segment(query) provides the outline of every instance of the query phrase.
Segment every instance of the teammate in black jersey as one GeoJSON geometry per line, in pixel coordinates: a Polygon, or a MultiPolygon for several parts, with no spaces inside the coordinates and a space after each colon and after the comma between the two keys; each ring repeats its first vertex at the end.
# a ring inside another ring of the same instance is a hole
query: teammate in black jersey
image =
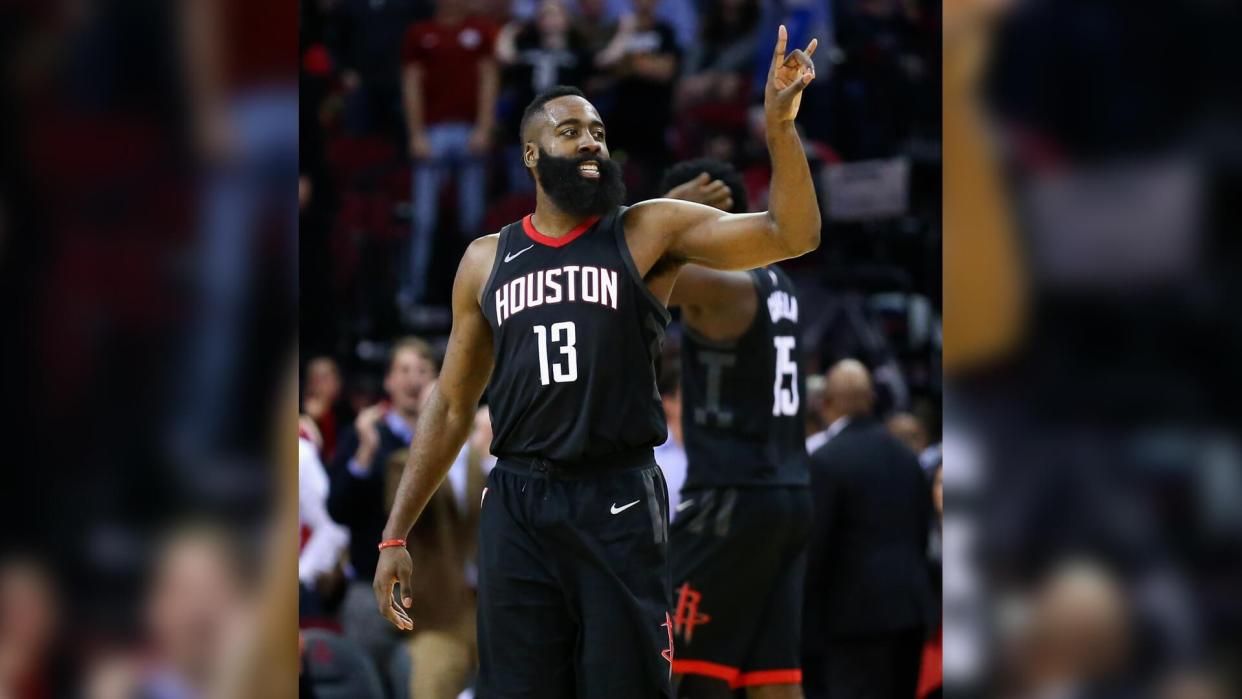
{"type": "Polygon", "coordinates": [[[653,366],[669,316],[665,306],[682,264],[692,262],[722,269],[747,269],[803,254],[819,245],[820,219],[808,165],[794,127],[802,90],[815,77],[810,57],[816,43],[785,56],[786,31],[780,28],[765,90],[766,137],[773,164],[770,212],[734,215],[693,203],[656,198],[625,209],[618,165],[609,159],[603,123],[594,107],[573,88],[556,88],[537,97],[523,116],[524,159],[537,184],[535,214],[471,243],[459,267],[453,290],[453,326],[439,382],[424,406],[384,535],[374,585],[380,612],[400,629],[414,628],[408,611],[415,567],[402,541],[443,478],[469,431],[477,402],[487,384],[495,436],[490,450],[500,458],[484,492],[480,525],[478,600],[479,697],[634,699],[669,696],[673,650],[667,546],[667,493],[651,450],[666,438],[653,366]]]}
{"type": "MultiPolygon", "coordinates": [[[[797,296],[789,279],[776,265],[744,272],[715,270],[688,264],[678,277],[669,302],[682,308],[682,419],[688,471],[671,531],[670,554],[674,600],[675,672],[680,676],[677,695],[688,698],[727,697],[742,686],[750,697],[801,699],[800,628],[806,541],[810,526],[809,475],[803,421],[804,378],[800,370],[797,296]]],[[[661,185],[668,195],[711,205],[732,212],[745,211],[747,195],[740,177],[727,163],[706,159],[677,164],[666,173],[661,185]]]]}

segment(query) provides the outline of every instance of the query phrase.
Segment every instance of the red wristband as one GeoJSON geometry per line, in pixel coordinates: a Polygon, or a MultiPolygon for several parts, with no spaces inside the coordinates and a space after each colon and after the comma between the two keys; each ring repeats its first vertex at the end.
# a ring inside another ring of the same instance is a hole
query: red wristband
{"type": "Polygon", "coordinates": [[[381,551],[386,548],[395,547],[405,547],[407,542],[403,539],[390,539],[379,542],[378,549],[381,551]]]}

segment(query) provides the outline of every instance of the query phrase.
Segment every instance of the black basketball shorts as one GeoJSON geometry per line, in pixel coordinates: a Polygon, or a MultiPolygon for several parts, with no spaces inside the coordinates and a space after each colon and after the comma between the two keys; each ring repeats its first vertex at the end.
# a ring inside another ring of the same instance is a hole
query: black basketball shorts
{"type": "Polygon", "coordinates": [[[650,450],[611,460],[611,464],[559,469],[545,461],[501,459],[490,474],[483,496],[480,527],[478,617],[480,670],[476,696],[480,699],[656,699],[670,697],[672,646],[669,584],[667,486],[650,450]]]}
{"type": "Polygon", "coordinates": [[[675,649],[674,672],[684,675],[683,685],[693,685],[707,678],[727,683],[730,688],[758,685],[801,683],[800,638],[807,541],[811,523],[811,499],[806,487],[725,488],[685,490],[671,528],[671,555],[675,649]]]}

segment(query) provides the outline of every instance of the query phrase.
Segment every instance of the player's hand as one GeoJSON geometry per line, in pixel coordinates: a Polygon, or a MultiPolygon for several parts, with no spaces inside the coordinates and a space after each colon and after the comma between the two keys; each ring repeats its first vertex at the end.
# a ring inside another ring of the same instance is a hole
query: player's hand
{"type": "Polygon", "coordinates": [[[431,150],[428,139],[424,133],[412,133],[410,137],[408,146],[410,155],[413,159],[418,160],[429,158],[431,154],[431,150]]]}
{"type": "Polygon", "coordinates": [[[373,585],[380,614],[400,630],[413,630],[413,622],[407,611],[412,605],[412,588],[411,579],[413,566],[411,557],[405,547],[390,547],[381,550],[373,585]],[[398,586],[400,606],[394,598],[394,586],[398,586]]]}
{"type": "Polygon", "coordinates": [[[705,172],[700,174],[694,179],[679,185],[670,190],[665,194],[665,198],[678,199],[708,205],[726,211],[730,211],[734,204],[729,187],[721,180],[711,180],[710,175],[705,172]]]}
{"type": "Polygon", "coordinates": [[[799,110],[802,92],[815,76],[815,70],[811,58],[817,46],[817,39],[812,39],[805,50],[795,50],[786,57],[785,53],[787,37],[786,26],[780,25],[778,32],[778,36],[765,88],[764,106],[766,119],[769,126],[794,120],[799,110]]]}

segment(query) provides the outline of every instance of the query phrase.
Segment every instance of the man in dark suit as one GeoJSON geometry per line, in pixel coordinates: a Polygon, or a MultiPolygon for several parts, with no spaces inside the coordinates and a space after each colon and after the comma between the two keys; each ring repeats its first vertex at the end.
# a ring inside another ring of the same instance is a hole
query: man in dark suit
{"type": "Polygon", "coordinates": [[[926,557],[931,506],[929,488],[916,457],[871,416],[874,394],[869,373],[859,361],[846,359],[833,366],[827,375],[825,394],[830,440],[811,455],[811,487],[814,509],[804,609],[805,689],[807,699],[909,699],[915,696],[921,650],[932,607],[926,557]]]}

